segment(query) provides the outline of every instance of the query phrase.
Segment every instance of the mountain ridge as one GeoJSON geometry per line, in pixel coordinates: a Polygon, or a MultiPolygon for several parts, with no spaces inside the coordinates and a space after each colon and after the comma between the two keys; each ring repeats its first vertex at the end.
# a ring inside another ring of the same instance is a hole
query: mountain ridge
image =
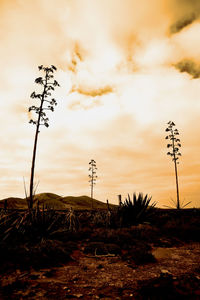
{"type": "MultiPolygon", "coordinates": [[[[35,196],[34,206],[38,202],[40,206],[44,206],[46,208],[61,209],[68,209],[71,207],[74,209],[80,210],[91,209],[92,207],[92,199],[88,196],[85,195],[81,196],[60,196],[56,194],[52,193],[40,193],[36,195],[35,196]]],[[[5,201],[7,201],[7,208],[10,209],[26,209],[28,208],[27,203],[27,198],[10,197],[0,200],[0,208],[3,208],[4,206],[5,201]]],[[[106,209],[107,207],[107,203],[94,199],[93,200],[93,208],[96,209],[106,209]]],[[[113,204],[109,204],[111,208],[112,207],[116,207],[117,206],[113,204]]]]}

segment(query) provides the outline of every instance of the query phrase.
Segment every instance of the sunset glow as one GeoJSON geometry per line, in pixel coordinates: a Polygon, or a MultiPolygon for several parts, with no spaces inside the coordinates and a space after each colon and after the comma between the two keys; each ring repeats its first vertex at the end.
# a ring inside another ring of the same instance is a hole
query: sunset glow
{"type": "Polygon", "coordinates": [[[67,0],[0,0],[0,7],[1,64],[0,83],[0,141],[0,199],[13,196],[24,197],[23,176],[29,185],[34,132],[35,128],[29,122],[28,107],[35,104],[30,95],[37,87],[33,80],[40,75],[38,65],[54,65],[58,68],[55,77],[61,87],[54,92],[58,103],[53,114],[48,112],[50,128],[42,128],[39,136],[35,175],[39,183],[37,193],[50,192],[65,196],[91,195],[88,180],[88,163],[92,158],[97,162],[98,178],[94,191],[95,199],[117,203],[117,195],[138,192],[149,193],[160,208],[166,205],[173,206],[171,199],[176,199],[174,168],[173,164],[167,154],[165,129],[168,121],[173,120],[180,133],[182,158],[178,167],[181,202],[191,202],[190,207],[200,207],[200,160],[199,156],[200,142],[199,136],[200,114],[200,1],[196,0],[67,0]]]}

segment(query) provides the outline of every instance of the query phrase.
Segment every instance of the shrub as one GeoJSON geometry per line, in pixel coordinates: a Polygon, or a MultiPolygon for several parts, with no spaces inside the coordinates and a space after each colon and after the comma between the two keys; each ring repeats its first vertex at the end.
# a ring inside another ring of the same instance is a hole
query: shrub
{"type": "Polygon", "coordinates": [[[154,201],[154,203],[150,205],[151,197],[148,197],[147,193],[144,197],[142,193],[140,193],[137,197],[136,193],[133,194],[133,199],[131,200],[130,196],[128,193],[128,197],[124,202],[119,209],[120,225],[123,226],[127,226],[136,225],[143,222],[148,220],[148,218],[152,212],[156,204],[154,201]]]}
{"type": "Polygon", "coordinates": [[[149,245],[141,243],[142,244],[138,243],[138,244],[130,248],[127,253],[123,255],[123,257],[124,259],[135,263],[133,264],[139,265],[156,262],[156,260],[151,251],[151,247],[149,245]]]}
{"type": "Polygon", "coordinates": [[[40,240],[45,237],[45,238],[49,237],[63,226],[65,226],[65,220],[61,215],[57,213],[53,210],[46,210],[41,211],[38,207],[36,210],[27,211],[20,214],[14,213],[7,216],[3,218],[0,223],[0,237],[2,241],[13,241],[14,238],[17,242],[23,241],[33,241],[40,240]]]}
{"type": "Polygon", "coordinates": [[[0,271],[2,272],[13,268],[28,269],[31,267],[38,269],[50,266],[56,266],[60,264],[68,261],[71,259],[70,255],[72,251],[76,248],[76,245],[71,243],[65,243],[58,241],[54,241],[47,239],[43,239],[39,242],[35,243],[26,243],[18,245],[9,245],[4,243],[0,245],[0,250],[1,254],[0,259],[0,271]]]}

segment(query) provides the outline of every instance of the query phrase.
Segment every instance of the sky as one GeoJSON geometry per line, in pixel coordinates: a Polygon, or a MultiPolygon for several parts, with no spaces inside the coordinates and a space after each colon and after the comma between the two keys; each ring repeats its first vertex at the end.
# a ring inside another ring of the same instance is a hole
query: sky
{"type": "Polygon", "coordinates": [[[35,127],[29,123],[28,107],[36,104],[36,100],[30,98],[30,94],[36,89],[35,78],[42,75],[38,70],[39,65],[54,65],[58,68],[55,77],[61,87],[56,89],[54,96],[58,103],[53,113],[49,112],[49,128],[41,128],[39,136],[36,163],[35,180],[38,184],[37,193],[50,192],[65,196],[90,195],[88,176],[89,161],[93,158],[96,162],[98,179],[94,191],[94,197],[99,200],[118,204],[117,194],[122,194],[124,200],[128,193],[139,192],[150,195],[159,207],[172,206],[176,198],[174,166],[167,153],[165,135],[168,121],[174,121],[180,134],[182,155],[178,168],[181,203],[191,202],[190,207],[200,207],[200,159],[199,155],[200,143],[199,135],[200,111],[200,0],[192,0],[32,0],[0,0],[0,67],[0,199],[13,196],[24,197],[23,177],[28,189],[35,127]]]}

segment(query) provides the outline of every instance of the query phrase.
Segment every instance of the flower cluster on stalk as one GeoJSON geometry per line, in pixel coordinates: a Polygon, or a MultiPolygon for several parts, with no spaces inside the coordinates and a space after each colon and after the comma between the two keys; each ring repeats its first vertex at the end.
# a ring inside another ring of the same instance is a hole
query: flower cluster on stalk
{"type": "Polygon", "coordinates": [[[166,153],[170,156],[172,157],[172,161],[176,162],[178,165],[178,160],[181,155],[179,148],[181,147],[180,140],[177,136],[179,135],[179,133],[177,129],[173,127],[175,127],[175,123],[171,121],[167,122],[168,126],[165,131],[170,133],[166,136],[165,140],[166,139],[170,141],[167,145],[167,149],[168,147],[170,151],[166,153]]]}
{"type": "Polygon", "coordinates": [[[95,160],[91,159],[90,163],[89,161],[90,168],[89,166],[89,171],[92,173],[88,175],[89,177],[89,182],[91,185],[91,186],[96,184],[97,177],[96,172],[97,171],[96,162],[95,160]]]}
{"type": "Polygon", "coordinates": [[[29,112],[33,111],[34,113],[38,114],[38,119],[36,120],[31,119],[29,122],[30,123],[37,126],[44,125],[45,127],[49,127],[49,119],[46,114],[46,111],[54,111],[54,106],[58,105],[57,104],[57,101],[53,98],[51,98],[52,94],[52,91],[56,90],[55,89],[55,87],[59,87],[60,86],[58,82],[54,79],[53,73],[57,70],[55,66],[51,65],[51,67],[45,67],[42,65],[38,67],[39,71],[43,70],[45,74],[44,77],[39,77],[35,79],[35,83],[39,84],[39,85],[43,86],[43,91],[40,93],[33,92],[30,97],[34,99],[38,99],[40,101],[40,105],[37,106],[35,105],[30,106],[28,110],[29,112]]]}

